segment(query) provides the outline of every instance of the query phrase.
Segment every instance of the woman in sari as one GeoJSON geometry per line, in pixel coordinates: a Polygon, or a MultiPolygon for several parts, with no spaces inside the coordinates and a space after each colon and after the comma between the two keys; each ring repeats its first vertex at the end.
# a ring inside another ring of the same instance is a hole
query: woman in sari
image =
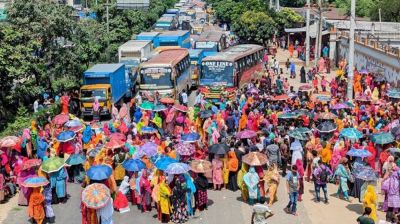
{"type": "Polygon", "coordinates": [[[400,205],[400,192],[399,173],[397,172],[393,172],[390,176],[388,182],[387,199],[387,203],[388,211],[396,213],[399,211],[400,205]]]}
{"type": "Polygon", "coordinates": [[[187,189],[186,195],[187,203],[187,208],[189,217],[194,215],[194,209],[193,211],[195,201],[194,199],[194,195],[196,191],[196,187],[191,176],[188,175],[190,174],[184,174],[185,181],[187,189]]]}
{"type": "Polygon", "coordinates": [[[51,204],[52,202],[52,194],[50,185],[48,185],[44,187],[44,191],[45,201],[44,205],[45,207],[45,211],[46,219],[47,223],[55,223],[55,215],[51,204]]]}
{"type": "Polygon", "coordinates": [[[238,190],[237,181],[237,173],[239,164],[239,160],[238,160],[234,151],[230,151],[229,153],[228,151],[228,160],[227,164],[229,172],[229,174],[228,189],[229,189],[233,191],[237,191],[238,190]]]}
{"type": "Polygon", "coordinates": [[[391,175],[392,171],[397,167],[393,156],[389,156],[385,162],[384,163],[382,167],[382,173],[384,178],[391,175]]]}
{"type": "Polygon", "coordinates": [[[168,223],[170,219],[171,210],[171,206],[170,197],[172,192],[171,191],[170,187],[166,184],[165,180],[165,176],[160,176],[159,181],[160,179],[159,188],[159,200],[161,216],[161,222],[164,223],[168,223]]]}
{"type": "Polygon", "coordinates": [[[173,213],[171,219],[172,222],[177,223],[183,223],[187,221],[188,219],[187,203],[186,196],[186,192],[187,190],[180,178],[176,178],[175,183],[175,185],[172,190],[172,198],[171,196],[173,208],[173,213]]]}
{"type": "Polygon", "coordinates": [[[350,178],[350,173],[347,167],[347,162],[348,162],[347,158],[341,158],[339,164],[336,169],[334,175],[338,178],[339,182],[339,186],[337,192],[338,197],[342,197],[341,196],[342,193],[345,200],[349,201],[349,197],[348,193],[349,189],[347,183],[350,178]]]}
{"type": "Polygon", "coordinates": [[[249,197],[248,194],[248,190],[246,185],[244,181],[244,176],[247,174],[248,170],[248,165],[244,163],[242,163],[241,168],[238,173],[237,178],[237,180],[238,186],[241,191],[241,196],[243,200],[243,201],[247,201],[249,197]]]}
{"type": "Polygon", "coordinates": [[[81,201],[81,206],[82,220],[82,224],[100,224],[98,218],[97,219],[97,214],[95,209],[89,208],[82,202],[81,201]]]}
{"type": "Polygon", "coordinates": [[[30,218],[34,219],[37,224],[42,224],[45,218],[44,204],[45,198],[40,192],[40,188],[33,188],[31,195],[30,193],[28,209],[28,214],[30,218]]]}
{"type": "Polygon", "coordinates": [[[376,206],[378,202],[378,198],[374,188],[372,185],[368,185],[366,192],[363,199],[363,206],[364,208],[368,207],[371,208],[372,211],[369,217],[372,218],[376,224],[378,220],[377,215],[377,211],[376,206]]]}
{"type": "Polygon", "coordinates": [[[223,182],[223,174],[222,170],[223,168],[223,162],[220,160],[218,155],[215,155],[214,159],[212,161],[212,175],[214,190],[220,190],[222,186],[223,182]]]}
{"type": "Polygon", "coordinates": [[[147,170],[143,170],[139,185],[140,189],[141,201],[141,208],[142,212],[151,211],[151,186],[150,182],[148,178],[148,174],[147,170]]]}
{"type": "Polygon", "coordinates": [[[250,167],[249,172],[243,176],[243,180],[246,185],[247,188],[249,193],[249,203],[252,205],[258,199],[259,189],[258,190],[259,177],[257,173],[256,172],[254,167],[250,167]]]}
{"type": "Polygon", "coordinates": [[[125,176],[119,187],[119,189],[116,195],[115,199],[113,203],[114,207],[117,211],[128,211],[129,209],[128,201],[126,195],[128,193],[130,186],[129,181],[129,177],[127,176],[125,176]]]}
{"type": "Polygon", "coordinates": [[[304,172],[303,163],[301,159],[297,159],[296,161],[296,165],[298,174],[299,187],[298,194],[298,201],[302,201],[302,196],[304,193],[304,172]]]}
{"type": "MultiPolygon", "coordinates": [[[[24,187],[20,184],[22,183],[27,179],[30,177],[35,175],[35,170],[33,169],[29,169],[25,170],[22,170],[18,175],[18,176],[17,180],[20,186],[20,190],[18,200],[18,205],[23,206],[29,205],[28,204],[29,196],[31,192],[32,189],[30,188],[24,187]]],[[[2,155],[6,155],[5,153],[2,155]]]]}
{"type": "Polygon", "coordinates": [[[276,164],[272,165],[274,166],[269,166],[265,176],[264,177],[265,180],[268,186],[269,200],[268,206],[272,206],[272,204],[278,200],[277,197],[277,191],[279,183],[279,172],[278,172],[276,164]]]}
{"type": "Polygon", "coordinates": [[[208,181],[206,177],[205,177],[203,173],[199,173],[196,178],[195,181],[196,192],[195,197],[196,203],[195,203],[198,210],[202,211],[205,209],[207,209],[208,197],[207,191],[208,185],[208,181]]]}

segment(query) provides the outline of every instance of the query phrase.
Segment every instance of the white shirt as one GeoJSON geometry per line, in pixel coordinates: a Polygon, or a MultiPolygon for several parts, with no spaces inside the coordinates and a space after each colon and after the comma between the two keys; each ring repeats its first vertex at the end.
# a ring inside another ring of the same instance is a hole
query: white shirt
{"type": "Polygon", "coordinates": [[[181,94],[182,98],[182,102],[184,103],[188,103],[188,97],[186,93],[187,92],[182,92],[181,94]]]}
{"type": "Polygon", "coordinates": [[[35,100],[33,104],[33,108],[35,113],[38,112],[39,103],[38,100],[35,100]]]}
{"type": "Polygon", "coordinates": [[[142,98],[140,94],[139,94],[135,97],[136,99],[138,107],[142,102],[142,98]]]}

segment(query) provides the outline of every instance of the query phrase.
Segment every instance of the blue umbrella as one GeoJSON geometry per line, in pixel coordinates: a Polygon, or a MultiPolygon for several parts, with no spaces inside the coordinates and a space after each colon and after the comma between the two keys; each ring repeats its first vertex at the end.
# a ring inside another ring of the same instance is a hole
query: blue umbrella
{"type": "Polygon", "coordinates": [[[189,143],[198,141],[200,139],[200,135],[197,133],[190,133],[188,134],[184,134],[181,136],[181,140],[185,142],[188,142],[189,143]]]}
{"type": "Polygon", "coordinates": [[[190,166],[189,165],[184,163],[179,163],[179,162],[177,163],[173,163],[169,164],[165,170],[166,173],[171,174],[182,174],[188,172],[190,170],[190,166]]]}
{"type": "Polygon", "coordinates": [[[375,143],[376,144],[384,145],[385,144],[391,143],[395,141],[394,137],[391,133],[387,132],[382,132],[380,133],[372,134],[370,135],[371,141],[375,143]]]}
{"type": "Polygon", "coordinates": [[[178,161],[174,159],[173,159],[170,157],[163,155],[162,155],[158,157],[154,162],[155,167],[160,170],[166,170],[168,166],[169,165],[173,163],[177,163],[178,161]]]}
{"type": "Polygon", "coordinates": [[[82,126],[82,123],[78,120],[70,120],[64,124],[65,127],[69,127],[70,128],[75,127],[82,126]]]}
{"type": "Polygon", "coordinates": [[[25,187],[38,187],[45,186],[50,183],[49,182],[45,177],[32,176],[32,177],[27,178],[21,185],[25,187]]]}
{"type": "Polygon", "coordinates": [[[362,157],[362,158],[371,156],[372,155],[368,150],[364,149],[359,149],[351,148],[346,154],[350,156],[357,157],[362,157]]]}
{"type": "Polygon", "coordinates": [[[325,102],[331,101],[331,97],[326,95],[319,95],[315,97],[317,100],[325,102]]]}
{"type": "Polygon", "coordinates": [[[71,166],[74,165],[76,165],[81,164],[85,162],[86,158],[84,155],[80,154],[74,154],[72,155],[67,159],[65,163],[71,166]]]}
{"type": "Polygon", "coordinates": [[[158,104],[154,106],[152,110],[153,111],[157,112],[160,111],[166,110],[168,108],[163,104],[158,104]]]}
{"type": "Polygon", "coordinates": [[[97,165],[89,168],[89,169],[87,172],[87,176],[92,180],[104,180],[109,178],[112,174],[112,169],[110,166],[104,165],[97,165]]]}
{"type": "Polygon", "coordinates": [[[377,181],[379,177],[377,172],[373,169],[370,167],[365,166],[358,171],[360,172],[356,172],[355,175],[356,178],[361,179],[365,181],[377,181]]]}
{"type": "Polygon", "coordinates": [[[103,147],[103,145],[100,145],[98,146],[94,149],[91,150],[87,153],[89,157],[94,157],[100,152],[103,147]]]}
{"type": "Polygon", "coordinates": [[[127,159],[129,160],[125,160],[122,164],[123,168],[128,171],[139,171],[147,167],[146,166],[141,160],[137,159],[127,159]]]}
{"type": "Polygon", "coordinates": [[[75,138],[75,133],[72,131],[64,131],[62,132],[56,137],[57,141],[62,142],[67,142],[75,138]]]}
{"type": "Polygon", "coordinates": [[[358,139],[362,138],[363,134],[361,132],[354,128],[344,128],[340,133],[341,136],[352,139],[358,139]]]}
{"type": "Polygon", "coordinates": [[[155,128],[147,126],[143,127],[142,126],[141,131],[142,133],[147,134],[156,133],[157,131],[155,128]]]}

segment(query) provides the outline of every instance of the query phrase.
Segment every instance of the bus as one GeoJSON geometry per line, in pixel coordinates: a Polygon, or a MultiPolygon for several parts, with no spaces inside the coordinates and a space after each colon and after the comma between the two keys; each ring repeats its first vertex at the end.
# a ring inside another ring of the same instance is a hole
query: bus
{"type": "Polygon", "coordinates": [[[201,49],[189,49],[189,52],[191,65],[190,69],[191,71],[192,85],[197,86],[198,86],[199,79],[200,67],[202,60],[204,57],[204,51],[201,49]]]}
{"type": "Polygon", "coordinates": [[[171,16],[165,16],[167,17],[162,17],[159,19],[157,21],[153,26],[153,29],[156,31],[166,31],[177,30],[179,24],[178,19],[178,18],[171,16]]]}
{"type": "Polygon", "coordinates": [[[195,43],[195,49],[203,49],[207,52],[218,52],[222,51],[227,48],[225,47],[227,46],[226,41],[226,36],[224,32],[215,30],[209,30],[202,32],[200,36],[195,43]]]}
{"type": "Polygon", "coordinates": [[[170,31],[164,32],[157,36],[158,37],[154,39],[154,48],[156,48],[162,46],[178,46],[180,47],[189,49],[191,47],[190,40],[190,33],[187,31],[183,31],[179,30],[177,31],[170,31]]]}
{"type": "Polygon", "coordinates": [[[149,40],[153,42],[154,42],[154,39],[156,39],[160,33],[158,32],[142,32],[136,36],[136,40],[149,40]]]}
{"type": "Polygon", "coordinates": [[[239,45],[233,46],[222,52],[220,52],[212,56],[205,57],[202,61],[201,66],[201,70],[199,82],[199,90],[204,94],[205,98],[212,99],[219,99],[222,97],[227,97],[229,98],[234,97],[234,93],[236,89],[242,87],[242,85],[251,81],[253,73],[257,72],[262,70],[262,59],[264,55],[264,47],[252,44],[243,44],[239,45]]]}
{"type": "Polygon", "coordinates": [[[180,93],[184,90],[188,91],[191,87],[190,64],[189,50],[181,48],[183,49],[178,49],[166,50],[156,55],[148,61],[141,64],[139,68],[140,79],[139,92],[143,93],[144,96],[152,97],[156,91],[163,97],[171,97],[177,99],[180,93]]]}

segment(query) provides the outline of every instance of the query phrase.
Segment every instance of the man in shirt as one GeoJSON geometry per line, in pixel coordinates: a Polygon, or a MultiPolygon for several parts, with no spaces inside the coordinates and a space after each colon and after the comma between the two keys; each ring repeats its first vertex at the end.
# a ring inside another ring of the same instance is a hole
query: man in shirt
{"type": "Polygon", "coordinates": [[[363,215],[357,218],[357,222],[360,224],[373,224],[375,223],[373,219],[368,216],[371,214],[372,210],[370,207],[365,207],[363,215]]]}
{"type": "Polygon", "coordinates": [[[324,203],[328,204],[327,189],[327,183],[330,177],[331,175],[332,177],[332,172],[328,167],[323,164],[321,160],[318,160],[318,167],[315,169],[313,173],[315,178],[315,185],[316,201],[319,202],[320,202],[320,191],[321,187],[324,193],[324,203]]]}
{"type": "Polygon", "coordinates": [[[183,90],[181,94],[182,100],[182,104],[186,106],[187,106],[188,100],[188,96],[186,92],[186,90],[183,90]]]}
{"type": "Polygon", "coordinates": [[[34,113],[38,112],[39,104],[39,99],[36,99],[33,104],[33,107],[34,113]]]}
{"type": "Polygon", "coordinates": [[[296,216],[297,216],[297,204],[298,192],[300,187],[299,183],[297,169],[297,165],[296,167],[295,165],[291,167],[291,171],[289,171],[285,178],[286,178],[286,189],[289,196],[289,202],[285,209],[285,212],[292,214],[296,216]]]}

